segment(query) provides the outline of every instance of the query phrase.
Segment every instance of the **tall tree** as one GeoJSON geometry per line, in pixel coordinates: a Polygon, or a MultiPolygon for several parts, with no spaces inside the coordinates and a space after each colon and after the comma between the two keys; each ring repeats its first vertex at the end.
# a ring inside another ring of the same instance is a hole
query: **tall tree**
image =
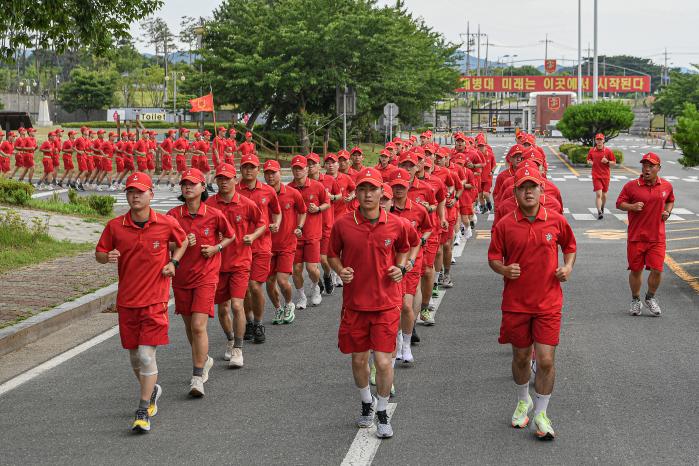
{"type": "MultiPolygon", "coordinates": [[[[670,76],[670,82],[661,88],[654,103],[652,108],[655,113],[662,114],[671,117],[675,117],[680,114],[685,110],[685,103],[690,103],[699,108],[699,74],[689,74],[676,72],[672,72],[670,76]]],[[[699,70],[699,65],[692,65],[698,70],[699,70]]]]}
{"type": "Polygon", "coordinates": [[[113,101],[116,88],[116,75],[112,72],[107,72],[93,71],[82,68],[76,68],[71,72],[69,81],[61,86],[58,93],[60,103],[67,111],[72,112],[79,110],[84,111],[87,119],[89,110],[98,109],[104,109],[111,105],[113,101]]]}

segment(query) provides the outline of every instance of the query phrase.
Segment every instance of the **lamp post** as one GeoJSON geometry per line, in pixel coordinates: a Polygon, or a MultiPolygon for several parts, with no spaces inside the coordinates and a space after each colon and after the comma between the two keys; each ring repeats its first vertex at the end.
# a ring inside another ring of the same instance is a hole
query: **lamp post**
{"type": "Polygon", "coordinates": [[[165,77],[166,81],[171,79],[173,82],[173,119],[176,115],[176,106],[177,84],[177,80],[185,81],[185,76],[183,72],[176,71],[172,71],[172,77],[168,76],[165,77]]]}

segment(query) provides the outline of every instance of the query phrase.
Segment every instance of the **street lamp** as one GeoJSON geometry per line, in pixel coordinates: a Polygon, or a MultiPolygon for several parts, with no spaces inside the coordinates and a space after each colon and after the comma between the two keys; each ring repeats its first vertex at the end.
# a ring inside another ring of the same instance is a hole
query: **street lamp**
{"type": "Polygon", "coordinates": [[[166,76],[164,80],[169,81],[171,78],[173,82],[173,119],[176,114],[176,105],[177,83],[178,77],[180,81],[185,81],[185,76],[183,72],[176,71],[172,71],[172,79],[170,76],[166,76]]]}

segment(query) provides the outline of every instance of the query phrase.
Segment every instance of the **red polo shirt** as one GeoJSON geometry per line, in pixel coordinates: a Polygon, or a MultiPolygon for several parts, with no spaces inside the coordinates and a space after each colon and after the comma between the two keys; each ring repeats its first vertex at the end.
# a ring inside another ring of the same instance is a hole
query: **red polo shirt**
{"type": "MultiPolygon", "coordinates": [[[[174,142],[173,147],[175,150],[180,151],[187,151],[189,148],[189,142],[186,138],[180,137],[174,142]]],[[[177,155],[182,156],[184,156],[184,152],[182,152],[177,154],[177,155]]]]}
{"type": "Polygon", "coordinates": [[[119,281],[118,286],[117,303],[118,307],[145,307],[154,304],[167,302],[169,298],[170,278],[162,276],[162,270],[170,260],[169,242],[174,242],[179,247],[187,236],[176,220],[151,209],[149,219],[142,229],[133,222],[129,212],[108,222],[96,247],[96,251],[107,253],[115,249],[119,251],[118,268],[119,281]]]}
{"type": "Polygon", "coordinates": [[[296,189],[282,184],[279,191],[276,194],[282,213],[282,221],[278,232],[272,234],[272,252],[292,252],[296,250],[297,238],[294,233],[298,223],[298,215],[308,212],[302,196],[296,189]]]}
{"type": "Polygon", "coordinates": [[[213,145],[212,160],[214,165],[218,165],[222,161],[224,160],[225,151],[227,146],[227,140],[219,136],[216,136],[213,141],[213,145]]]}
{"type": "Polygon", "coordinates": [[[53,145],[51,141],[45,140],[41,145],[39,149],[43,154],[45,156],[51,156],[51,155],[53,151],[53,145]]]}
{"type": "MultiPolygon", "coordinates": [[[[261,217],[265,225],[269,225],[272,220],[271,215],[281,213],[280,207],[275,190],[270,186],[255,179],[255,184],[253,188],[249,188],[242,182],[238,184],[236,189],[239,193],[252,201],[261,210],[261,217]]],[[[271,252],[272,248],[272,239],[270,231],[268,227],[263,234],[252,244],[252,253],[263,252],[271,252]]]]}
{"type": "Polygon", "coordinates": [[[0,152],[2,152],[1,156],[2,155],[7,156],[11,156],[14,150],[13,144],[11,142],[7,141],[2,141],[2,143],[0,143],[0,152]]]}
{"type": "MultiPolygon", "coordinates": [[[[288,185],[298,190],[301,194],[307,208],[312,203],[319,206],[325,203],[329,203],[329,199],[324,186],[318,181],[306,178],[304,185],[297,185],[295,181],[288,183],[288,185]]],[[[302,240],[306,241],[319,240],[322,238],[323,229],[322,216],[320,212],[312,213],[308,212],[303,230],[302,240]]]]}
{"type": "Polygon", "coordinates": [[[343,308],[355,311],[381,311],[394,310],[402,305],[402,283],[394,282],[388,275],[388,269],[396,264],[396,253],[408,253],[410,247],[407,228],[399,218],[381,209],[379,219],[373,224],[365,219],[358,209],[337,219],[331,233],[328,257],[339,257],[343,266],[354,269],[354,278],[349,284],[345,284],[343,290],[343,308]]]}
{"type": "Polygon", "coordinates": [[[612,150],[607,147],[603,147],[603,149],[599,151],[596,147],[592,147],[588,153],[587,157],[587,161],[592,161],[592,172],[591,174],[593,178],[600,178],[609,179],[611,174],[610,165],[601,162],[601,160],[606,157],[610,162],[616,162],[616,159],[612,150]]]}
{"type": "Polygon", "coordinates": [[[393,173],[397,170],[397,167],[393,165],[389,162],[386,167],[382,167],[381,163],[377,163],[374,168],[380,172],[382,176],[384,182],[388,182],[392,177],[393,173]]]}
{"type": "Polygon", "coordinates": [[[143,139],[138,139],[140,140],[136,141],[133,147],[133,151],[132,153],[138,157],[145,157],[145,155],[135,154],[135,152],[139,152],[145,154],[148,152],[148,142],[143,139]]]}
{"type": "MultiPolygon", "coordinates": [[[[199,141],[194,142],[193,147],[195,150],[203,152],[203,153],[205,157],[208,152],[210,147],[210,145],[207,141],[203,140],[199,140],[199,141]]],[[[203,155],[198,155],[201,156],[203,155]]]]}
{"type": "MultiPolygon", "coordinates": [[[[341,202],[344,203],[344,201],[340,199],[331,203],[331,207],[322,213],[323,221],[323,238],[329,238],[334,221],[334,205],[341,202]]],[[[319,174],[318,181],[322,183],[328,193],[334,196],[340,194],[341,194],[341,189],[335,178],[324,174],[319,174]]]]}
{"type": "Polygon", "coordinates": [[[499,198],[499,194],[502,189],[504,184],[507,179],[514,177],[514,171],[511,166],[505,170],[500,172],[495,179],[495,182],[493,190],[493,195],[496,200],[499,198]]]}
{"type": "Polygon", "coordinates": [[[64,140],[61,151],[67,155],[72,155],[73,148],[74,146],[74,142],[69,139],[65,141],[64,140]]]}
{"type": "Polygon", "coordinates": [[[254,143],[245,141],[246,142],[241,143],[238,149],[242,155],[252,154],[255,153],[255,145],[254,143]]]}
{"type": "Polygon", "coordinates": [[[168,154],[171,155],[172,153],[173,148],[174,144],[171,138],[167,136],[160,145],[161,149],[168,154]]]}
{"type": "Polygon", "coordinates": [[[558,245],[564,254],[576,252],[576,241],[571,228],[563,216],[541,206],[532,223],[517,209],[503,218],[491,231],[491,241],[488,251],[488,261],[501,260],[505,266],[518,262],[521,272],[520,277],[514,280],[504,279],[504,288],[501,309],[505,311],[531,313],[551,313],[560,311],[564,302],[560,283],[555,276],[555,271],[559,265],[558,245]]]}
{"type": "Polygon", "coordinates": [[[666,180],[658,177],[654,185],[647,185],[642,177],[626,183],[618,197],[616,204],[617,209],[622,202],[630,203],[643,202],[644,206],[641,212],[628,211],[628,241],[661,242],[665,242],[665,224],[661,219],[666,203],[675,201],[672,185],[666,180]]]}
{"type": "Polygon", "coordinates": [[[344,198],[349,196],[353,192],[356,190],[356,186],[352,177],[346,174],[338,172],[338,173],[335,179],[338,184],[340,188],[343,199],[342,199],[333,204],[334,218],[338,218],[342,215],[349,211],[348,207],[348,203],[344,202],[344,198]]]}
{"type": "Polygon", "coordinates": [[[250,268],[252,257],[251,247],[243,243],[243,237],[265,224],[260,210],[253,202],[236,191],[230,202],[226,202],[218,193],[208,198],[206,204],[222,212],[234,230],[235,236],[234,242],[222,250],[222,254],[220,272],[231,272],[238,268],[250,268]]]}
{"type": "Polygon", "coordinates": [[[215,254],[209,258],[205,258],[201,253],[201,246],[213,246],[220,243],[219,234],[225,238],[232,238],[235,234],[232,228],[221,211],[202,203],[196,215],[192,216],[185,205],[171,209],[167,215],[174,217],[185,232],[194,234],[196,238],[196,245],[188,248],[180,261],[180,266],[173,280],[173,287],[189,289],[203,285],[214,284],[218,283],[222,252],[215,254]]]}

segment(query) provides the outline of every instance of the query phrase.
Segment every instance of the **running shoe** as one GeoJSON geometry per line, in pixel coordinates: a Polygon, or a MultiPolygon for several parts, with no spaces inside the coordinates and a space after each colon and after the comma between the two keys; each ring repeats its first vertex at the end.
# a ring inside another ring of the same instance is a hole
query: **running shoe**
{"type": "Polygon", "coordinates": [[[641,315],[642,308],[642,304],[639,298],[633,298],[631,303],[630,310],[630,314],[633,316],[637,316],[641,315]]]}
{"type": "Polygon", "coordinates": [[[528,395],[526,400],[519,400],[515,410],[512,416],[511,425],[515,428],[525,428],[529,423],[529,419],[528,414],[533,408],[533,402],[532,397],[528,395]]]}
{"type": "Polygon", "coordinates": [[[202,383],[206,383],[208,381],[209,377],[209,373],[210,369],[214,366],[214,359],[207,355],[207,360],[203,368],[202,381],[202,383]]]}
{"type": "Polygon", "coordinates": [[[321,280],[319,280],[318,284],[320,291],[320,292],[322,295],[325,291],[324,282],[321,278],[321,280]]]}
{"type": "Polygon", "coordinates": [[[377,411],[376,416],[378,421],[377,424],[376,436],[379,438],[391,438],[393,435],[393,430],[388,416],[386,411],[377,411]]]}
{"type": "Polygon", "coordinates": [[[307,298],[304,292],[302,291],[298,296],[296,303],[295,302],[295,307],[297,310],[302,309],[306,309],[307,305],[307,298]]]}
{"type": "Polygon", "coordinates": [[[441,285],[442,287],[447,288],[452,288],[454,285],[452,280],[450,276],[450,274],[445,274],[443,278],[443,282],[441,285]]]}
{"type": "Polygon", "coordinates": [[[193,376],[190,382],[190,386],[189,395],[196,398],[204,397],[204,386],[203,381],[201,376],[193,376]]]}
{"type": "Polygon", "coordinates": [[[320,292],[320,287],[316,284],[314,287],[313,291],[310,298],[311,304],[313,306],[317,306],[321,304],[322,300],[321,291],[320,292]]]}
{"type": "Polygon", "coordinates": [[[322,281],[324,285],[325,292],[328,296],[332,294],[334,290],[334,286],[333,281],[331,275],[324,275],[322,281]]]}
{"type": "Polygon", "coordinates": [[[464,224],[462,223],[460,227],[460,231],[462,236],[465,236],[466,234],[466,228],[464,224]]]}
{"type": "Polygon", "coordinates": [[[230,361],[234,346],[234,340],[228,340],[226,344],[226,349],[224,353],[223,359],[227,361],[230,361]]]}
{"type": "Polygon", "coordinates": [[[411,346],[415,344],[420,342],[420,338],[417,333],[415,328],[413,328],[413,331],[411,337],[411,341],[410,339],[411,346]]]}
{"type": "Polygon", "coordinates": [[[395,386],[396,385],[392,384],[389,395],[389,397],[394,397],[396,395],[396,391],[395,386]]]}
{"type": "Polygon", "coordinates": [[[432,294],[432,298],[438,298],[439,296],[439,292],[438,285],[436,284],[433,285],[432,294]]]}
{"type": "Polygon", "coordinates": [[[257,344],[264,343],[266,339],[265,333],[265,329],[264,325],[260,323],[261,324],[254,325],[254,331],[253,342],[257,344]]]}
{"type": "Polygon", "coordinates": [[[412,364],[414,361],[414,357],[411,350],[410,344],[405,344],[405,342],[402,346],[402,358],[403,364],[407,364],[405,365],[412,364]]]}
{"type": "Polygon", "coordinates": [[[660,316],[662,311],[655,297],[653,297],[649,299],[644,300],[648,309],[653,316],[660,316]]]}
{"type": "Polygon", "coordinates": [[[603,211],[599,211],[598,209],[598,213],[597,218],[598,220],[602,220],[604,216],[604,215],[603,211]]]}
{"type": "Polygon", "coordinates": [[[376,384],[376,368],[373,362],[374,361],[370,362],[370,384],[375,386],[376,384]]]}
{"type": "Polygon", "coordinates": [[[457,234],[453,243],[453,246],[459,246],[461,243],[461,235],[459,234],[457,234]]]}
{"type": "Polygon", "coordinates": [[[132,424],[132,431],[139,433],[149,432],[151,428],[150,423],[150,418],[147,409],[143,409],[139,408],[135,414],[135,418],[132,424]]]}
{"type": "Polygon", "coordinates": [[[284,322],[284,308],[280,307],[276,309],[274,318],[272,320],[272,324],[275,325],[283,324],[284,322]]]}
{"type": "Polygon", "coordinates": [[[239,368],[243,367],[243,357],[242,348],[234,347],[232,351],[231,356],[229,363],[229,368],[239,368]]]}
{"type": "Polygon", "coordinates": [[[541,411],[536,415],[534,417],[531,424],[531,428],[534,432],[537,438],[541,440],[553,440],[555,437],[555,433],[552,427],[551,421],[547,416],[545,411],[541,411]]]}
{"type": "Polygon", "coordinates": [[[435,322],[433,318],[430,313],[429,308],[423,308],[420,312],[420,319],[424,325],[430,326],[435,324],[435,322]]]}
{"type": "Polygon", "coordinates": [[[162,389],[160,385],[155,384],[153,391],[151,395],[149,406],[147,409],[147,414],[151,417],[155,416],[158,412],[158,408],[157,403],[162,393],[162,389]]]}
{"type": "Polygon", "coordinates": [[[293,302],[289,303],[287,303],[284,309],[283,322],[285,324],[290,324],[294,321],[295,317],[295,306],[293,302]]]}
{"type": "Polygon", "coordinates": [[[367,403],[362,402],[362,407],[361,414],[358,418],[356,423],[358,428],[368,428],[373,425],[376,403],[377,402],[376,398],[372,394],[372,401],[367,403]]]}
{"type": "Polygon", "coordinates": [[[244,340],[246,341],[250,341],[253,339],[254,333],[254,326],[253,322],[249,321],[247,321],[244,336],[244,340]]]}
{"type": "Polygon", "coordinates": [[[437,282],[434,287],[433,285],[433,290],[438,286],[442,286],[444,278],[444,275],[442,271],[441,271],[438,273],[437,282]]]}
{"type": "Polygon", "coordinates": [[[456,264],[456,259],[452,257],[451,262],[452,265],[456,264]]]}

